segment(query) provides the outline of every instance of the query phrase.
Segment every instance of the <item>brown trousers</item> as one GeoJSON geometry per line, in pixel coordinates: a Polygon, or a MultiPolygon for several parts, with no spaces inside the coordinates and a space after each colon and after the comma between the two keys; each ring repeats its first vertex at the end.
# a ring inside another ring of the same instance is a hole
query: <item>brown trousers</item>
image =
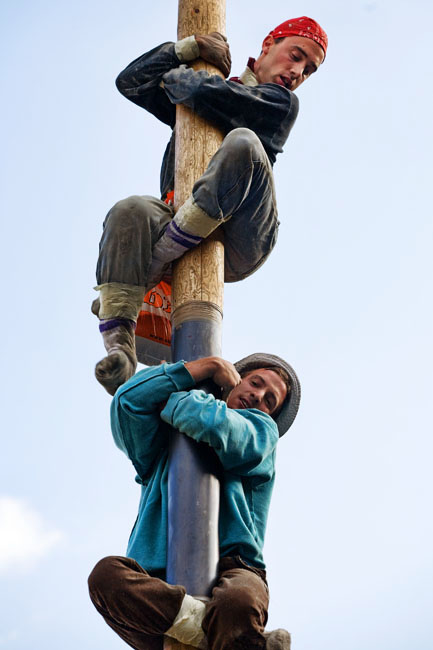
{"type": "MultiPolygon", "coordinates": [[[[127,643],[137,650],[162,650],[164,632],[172,626],[186,592],[184,587],[170,585],[159,578],[151,576],[133,559],[113,556],[102,559],[95,567],[89,577],[89,590],[92,601],[109,626],[127,643]]],[[[210,650],[264,650],[266,645],[263,633],[266,624],[269,599],[265,571],[248,566],[240,557],[230,558],[220,559],[217,577],[202,625],[205,632],[210,650]]]]}

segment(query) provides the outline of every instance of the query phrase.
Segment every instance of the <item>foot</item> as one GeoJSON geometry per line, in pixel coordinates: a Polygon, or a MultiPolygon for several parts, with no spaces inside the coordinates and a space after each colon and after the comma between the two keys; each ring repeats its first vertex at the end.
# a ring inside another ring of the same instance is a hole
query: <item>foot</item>
{"type": "Polygon", "coordinates": [[[114,395],[119,386],[126,382],[135,372],[137,365],[137,361],[135,345],[135,323],[127,319],[117,318],[106,320],[101,320],[99,326],[108,355],[98,363],[95,368],[95,375],[97,379],[104,387],[110,395],[114,395]]]}
{"type": "Polygon", "coordinates": [[[117,389],[131,377],[135,373],[136,365],[132,362],[125,352],[117,349],[109,354],[96,365],[95,370],[95,375],[97,380],[107,391],[110,395],[114,395],[117,389]]]}
{"type": "Polygon", "coordinates": [[[290,650],[291,644],[291,639],[290,635],[286,630],[282,629],[278,629],[273,631],[264,633],[266,640],[266,650],[290,650]]]}
{"type": "Polygon", "coordinates": [[[193,647],[202,650],[207,650],[207,641],[202,627],[202,623],[205,613],[206,608],[205,603],[200,600],[186,594],[182,602],[181,607],[171,627],[165,633],[165,635],[174,639],[187,647],[193,647]]]}

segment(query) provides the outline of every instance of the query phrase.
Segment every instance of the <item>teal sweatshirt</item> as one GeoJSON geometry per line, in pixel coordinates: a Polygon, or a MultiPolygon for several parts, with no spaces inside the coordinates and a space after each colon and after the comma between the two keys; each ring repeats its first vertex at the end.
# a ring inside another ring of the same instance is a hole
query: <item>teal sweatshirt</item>
{"type": "Polygon", "coordinates": [[[136,481],[142,486],[138,516],[129,540],[127,555],[135,560],[144,568],[151,571],[165,569],[167,549],[167,486],[169,430],[171,426],[197,441],[207,443],[215,450],[224,470],[222,483],[219,524],[220,557],[240,555],[245,562],[256,567],[265,568],[262,552],[268,511],[275,477],[275,457],[278,434],[276,423],[270,416],[256,409],[231,409],[222,401],[200,390],[194,390],[195,382],[182,361],[148,368],[138,373],[116,391],[111,408],[111,425],[115,443],[131,460],[137,473],[136,481]],[[160,405],[165,402],[165,406],[160,413],[160,405]]]}

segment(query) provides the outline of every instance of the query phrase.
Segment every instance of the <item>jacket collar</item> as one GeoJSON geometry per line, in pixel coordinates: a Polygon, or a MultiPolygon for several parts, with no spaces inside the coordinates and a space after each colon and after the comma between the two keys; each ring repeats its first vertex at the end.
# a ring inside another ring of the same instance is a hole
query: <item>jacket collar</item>
{"type": "Polygon", "coordinates": [[[231,77],[229,81],[234,81],[240,83],[244,85],[253,87],[259,85],[256,77],[254,72],[254,68],[255,58],[249,58],[247,66],[243,73],[238,77],[231,77]]]}

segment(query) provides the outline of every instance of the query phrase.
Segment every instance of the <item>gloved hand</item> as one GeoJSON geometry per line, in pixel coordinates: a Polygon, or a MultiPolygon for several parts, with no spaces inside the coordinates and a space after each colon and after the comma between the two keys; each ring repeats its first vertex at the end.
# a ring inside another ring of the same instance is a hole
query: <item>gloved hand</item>
{"type": "Polygon", "coordinates": [[[195,39],[198,45],[200,52],[200,57],[204,60],[218,68],[223,74],[225,78],[229,76],[231,68],[231,56],[229,46],[227,42],[227,38],[223,35],[217,32],[206,35],[195,35],[195,39]]]}

